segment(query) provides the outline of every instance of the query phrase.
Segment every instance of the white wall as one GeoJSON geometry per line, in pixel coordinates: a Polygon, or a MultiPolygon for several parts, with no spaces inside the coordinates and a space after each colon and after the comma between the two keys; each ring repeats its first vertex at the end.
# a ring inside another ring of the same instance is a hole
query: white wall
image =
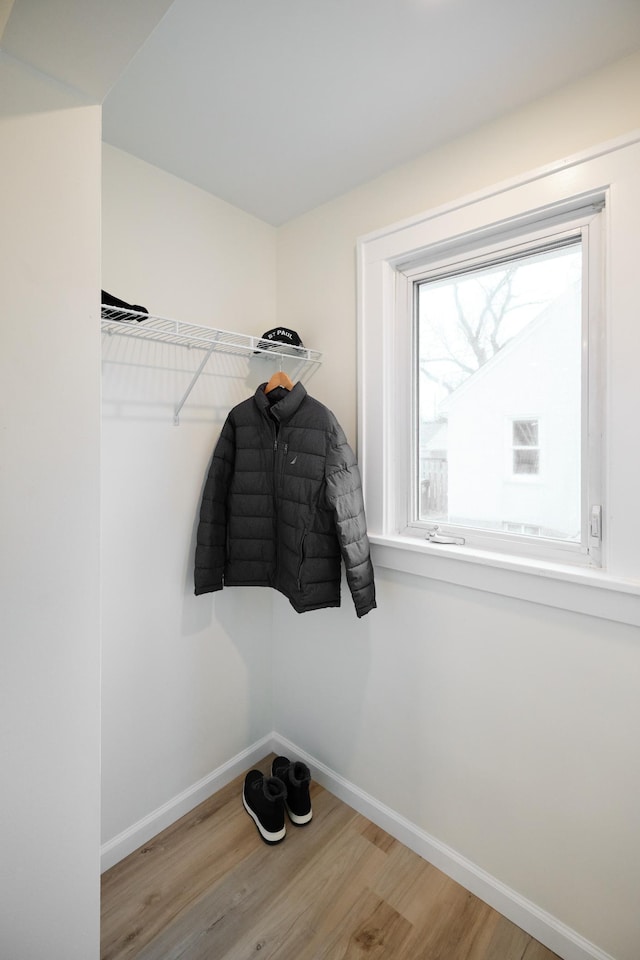
{"type": "MultiPolygon", "coordinates": [[[[350,781],[619,960],[637,960],[639,942],[640,854],[634,799],[640,789],[636,736],[640,723],[640,642],[637,628],[377,568],[379,609],[358,622],[347,594],[341,610],[317,613],[301,622],[277,596],[274,601],[274,665],[287,696],[274,699],[274,729],[350,781]]],[[[314,394],[333,408],[353,442],[356,428],[356,306],[355,245],[358,236],[640,128],[640,56],[632,57],[446,146],[280,228],[278,235],[278,311],[283,324],[306,315],[314,328],[313,347],[325,351],[325,363],[314,384],[314,394]]]]}
{"type": "Polygon", "coordinates": [[[0,673],[0,831],[0,955],[18,960],[90,960],[99,956],[99,441],[100,434],[98,289],[100,272],[99,252],[100,107],[79,105],[64,91],[0,54],[0,440],[0,567],[2,651],[0,673]]]}
{"type": "MultiPolygon", "coordinates": [[[[106,336],[103,350],[102,540],[103,630],[103,842],[108,843],[271,731],[270,650],[272,596],[265,590],[230,591],[195,598],[193,594],[193,561],[196,526],[203,484],[215,443],[227,412],[272,373],[268,364],[215,354],[182,411],[180,427],[173,426],[173,406],[185,390],[202,354],[182,348],[106,336]]],[[[260,336],[275,323],[275,229],[196,188],[114,148],[103,147],[103,289],[160,315],[260,336]]]]}

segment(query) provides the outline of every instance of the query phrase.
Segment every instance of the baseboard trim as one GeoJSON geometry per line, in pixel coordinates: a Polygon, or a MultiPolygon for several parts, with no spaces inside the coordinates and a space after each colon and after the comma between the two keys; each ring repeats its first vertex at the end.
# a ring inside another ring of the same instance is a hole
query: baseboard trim
{"type": "Polygon", "coordinates": [[[103,844],[100,851],[101,872],[105,871],[182,817],[253,765],[259,762],[270,752],[273,735],[267,735],[250,746],[197,782],[122,832],[103,844]]]}
{"type": "Polygon", "coordinates": [[[615,959],[559,920],[495,878],[454,850],[436,839],[335,772],[323,763],[287,739],[274,732],[269,746],[273,752],[304,761],[310,766],[314,779],[333,794],[383,829],[510,920],[565,960],[613,960],[615,959]]]}

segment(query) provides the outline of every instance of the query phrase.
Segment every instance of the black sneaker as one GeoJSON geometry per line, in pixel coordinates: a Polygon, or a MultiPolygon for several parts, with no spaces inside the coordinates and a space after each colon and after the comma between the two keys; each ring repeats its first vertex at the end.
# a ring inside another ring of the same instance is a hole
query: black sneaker
{"type": "Polygon", "coordinates": [[[299,826],[306,824],[312,819],[312,812],[309,788],[311,774],[307,765],[299,761],[293,762],[282,755],[274,759],[272,765],[272,775],[283,781],[287,792],[285,804],[288,815],[293,824],[299,826]]]}
{"type": "Polygon", "coordinates": [[[284,783],[278,778],[265,776],[258,770],[251,770],[246,776],[243,791],[243,804],[247,812],[253,819],[263,840],[269,844],[275,844],[280,842],[284,839],[286,831],[284,819],[284,804],[287,791],[284,783]]]}

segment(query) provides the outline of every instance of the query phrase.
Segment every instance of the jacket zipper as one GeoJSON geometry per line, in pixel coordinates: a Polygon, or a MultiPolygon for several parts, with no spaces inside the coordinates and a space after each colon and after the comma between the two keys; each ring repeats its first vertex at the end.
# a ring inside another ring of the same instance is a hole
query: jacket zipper
{"type": "Polygon", "coordinates": [[[275,437],[273,445],[274,458],[273,479],[274,477],[273,486],[274,513],[277,517],[277,508],[278,498],[280,491],[281,480],[284,474],[285,463],[288,450],[288,442],[280,441],[275,437]]]}
{"type": "Polygon", "coordinates": [[[288,446],[288,442],[278,442],[277,432],[274,437],[273,446],[274,461],[273,474],[273,492],[274,530],[275,566],[275,580],[278,581],[278,502],[279,488],[284,469],[288,446]],[[280,458],[280,462],[278,465],[278,458],[280,458]]]}

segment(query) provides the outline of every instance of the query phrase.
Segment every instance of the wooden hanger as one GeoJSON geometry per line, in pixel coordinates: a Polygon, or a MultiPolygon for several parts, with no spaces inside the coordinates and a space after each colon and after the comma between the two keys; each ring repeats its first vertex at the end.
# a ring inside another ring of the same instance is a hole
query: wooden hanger
{"type": "Polygon", "coordinates": [[[288,390],[292,390],[294,385],[289,376],[283,371],[275,372],[266,385],[264,391],[267,394],[277,387],[281,386],[288,390]]]}

